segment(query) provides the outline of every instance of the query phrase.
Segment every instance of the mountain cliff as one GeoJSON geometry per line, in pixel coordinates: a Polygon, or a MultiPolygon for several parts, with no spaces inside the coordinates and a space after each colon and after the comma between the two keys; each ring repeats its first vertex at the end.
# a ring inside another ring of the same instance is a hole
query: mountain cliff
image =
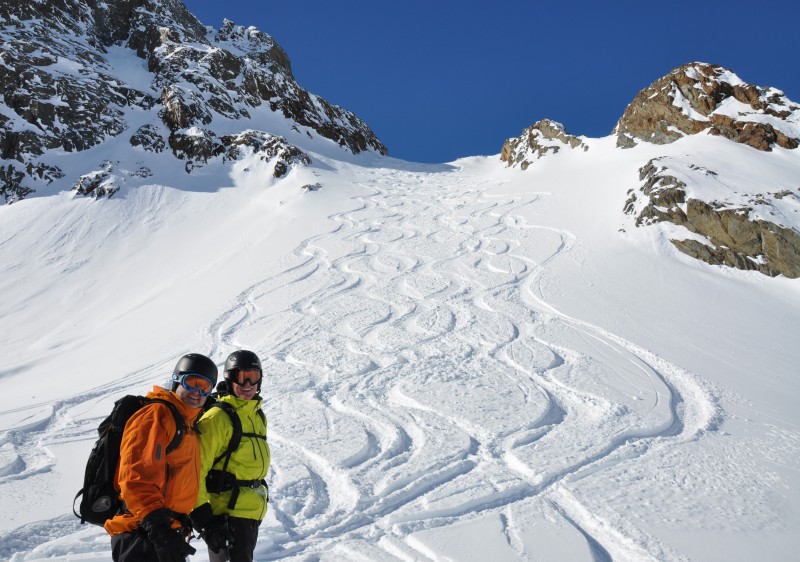
{"type": "Polygon", "coordinates": [[[279,129],[309,138],[322,137],[354,153],[370,150],[386,155],[386,148],[356,115],[302,89],[295,81],[288,56],[270,36],[253,27],[244,28],[226,20],[220,29],[203,26],[179,0],[120,0],[106,3],[89,0],[52,0],[45,2],[8,1],[0,4],[3,43],[0,56],[0,195],[12,203],[50,184],[98,195],[113,193],[126,178],[149,175],[148,168],[105,160],[85,162],[82,167],[65,170],[63,155],[79,153],[112,140],[125,140],[114,151],[165,152],[183,161],[186,173],[214,158],[236,158],[245,147],[263,153],[265,159],[275,161],[276,176],[308,158],[274,131],[279,129]]]}

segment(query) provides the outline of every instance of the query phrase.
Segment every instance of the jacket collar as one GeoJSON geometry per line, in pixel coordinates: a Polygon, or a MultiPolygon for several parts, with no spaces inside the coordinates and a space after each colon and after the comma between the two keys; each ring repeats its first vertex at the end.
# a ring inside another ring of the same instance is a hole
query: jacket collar
{"type": "Polygon", "coordinates": [[[239,398],[232,394],[227,394],[220,397],[219,400],[229,403],[235,407],[237,411],[255,411],[261,408],[263,400],[261,396],[257,395],[251,400],[246,400],[239,398]]]}
{"type": "Polygon", "coordinates": [[[156,398],[168,401],[176,406],[180,414],[189,425],[193,424],[202,412],[202,408],[193,408],[188,405],[174,392],[170,390],[167,390],[160,386],[154,386],[151,392],[147,394],[146,398],[156,398]]]}

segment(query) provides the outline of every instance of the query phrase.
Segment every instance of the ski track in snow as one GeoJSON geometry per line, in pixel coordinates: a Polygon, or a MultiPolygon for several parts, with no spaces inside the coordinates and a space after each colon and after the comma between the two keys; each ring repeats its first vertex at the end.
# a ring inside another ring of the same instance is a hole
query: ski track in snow
{"type": "MultiPolygon", "coordinates": [[[[482,194],[467,176],[439,183],[435,174],[362,170],[363,184],[372,194],[358,198],[358,209],[332,217],[337,226],[332,232],[305,240],[272,276],[243,291],[206,329],[206,346],[216,357],[244,344],[263,356],[266,377],[265,402],[274,461],[270,479],[270,511],[257,552],[258,560],[380,559],[439,560],[434,548],[420,537],[458,522],[495,514],[510,552],[521,559],[531,558],[530,518],[537,514],[554,526],[583,538],[586,560],[683,560],[682,556],[635,526],[611,522],[581,503],[574,491],[584,477],[692,442],[720,421],[715,398],[690,374],[614,334],[561,313],[542,299],[538,281],[550,263],[573,250],[573,235],[527,223],[516,210],[536,203],[546,193],[504,198],[482,194]]],[[[48,446],[90,435],[106,412],[84,415],[101,398],[123,393],[134,382],[149,383],[157,370],[155,364],[124,380],[50,405],[52,415],[6,435],[1,445],[12,458],[0,466],[2,480],[31,478],[54,465],[48,446]]],[[[80,528],[73,518],[61,520],[42,536],[27,534],[38,544],[15,544],[7,537],[0,549],[0,558],[16,553],[12,560],[51,558],[90,560],[107,557],[107,539],[100,529],[80,528]],[[85,535],[83,558],[76,558],[74,541],[60,547],[60,537],[85,535]]]]}

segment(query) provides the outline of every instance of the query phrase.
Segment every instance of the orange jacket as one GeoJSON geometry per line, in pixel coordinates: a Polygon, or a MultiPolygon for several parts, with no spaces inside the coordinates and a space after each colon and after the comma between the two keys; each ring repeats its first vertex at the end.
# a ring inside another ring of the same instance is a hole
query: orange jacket
{"type": "Polygon", "coordinates": [[[191,428],[201,412],[201,408],[191,408],[174,393],[159,387],[154,387],[147,397],[168,400],[176,406],[190,428],[183,436],[180,445],[167,455],[165,451],[177,431],[174,417],[167,405],[156,403],[150,404],[137,411],[128,421],[124,430],[114,485],[121,490],[121,496],[129,513],[118,514],[103,525],[110,536],[133,530],[143,518],[156,509],[164,507],[182,514],[189,514],[196,502],[199,486],[200,464],[200,450],[196,434],[191,428]]]}

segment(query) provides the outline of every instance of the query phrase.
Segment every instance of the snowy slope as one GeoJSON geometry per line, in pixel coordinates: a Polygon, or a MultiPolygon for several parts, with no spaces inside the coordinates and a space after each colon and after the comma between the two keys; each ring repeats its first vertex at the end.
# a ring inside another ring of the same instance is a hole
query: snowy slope
{"type": "Polygon", "coordinates": [[[694,136],[666,145],[616,150],[613,137],[586,140],[588,151],[564,151],[540,160],[525,172],[505,167],[497,156],[470,158],[443,165],[422,165],[366,154],[340,161],[335,150],[308,150],[314,163],[275,181],[263,162],[243,160],[227,171],[211,165],[179,184],[153,160],[154,177],[105,200],[77,199],[65,192],[0,207],[0,373],[6,397],[0,415],[0,560],[110,560],[108,537],[100,529],[81,527],[69,511],[97,425],[117,397],[162,382],[185,351],[205,352],[219,362],[240,346],[258,351],[266,367],[265,405],[274,460],[269,480],[271,504],[256,553],[258,560],[720,560],[797,559],[800,516],[800,433],[797,328],[800,311],[799,282],[706,265],[680,254],[666,239],[666,224],[637,229],[622,211],[628,189],[638,184],[638,169],[651,158],[697,155],[733,177],[739,171],[769,176],[800,169],[799,153],[779,148],[767,155],[720,138],[694,136]],[[319,182],[317,192],[300,189],[319,182]]]}

